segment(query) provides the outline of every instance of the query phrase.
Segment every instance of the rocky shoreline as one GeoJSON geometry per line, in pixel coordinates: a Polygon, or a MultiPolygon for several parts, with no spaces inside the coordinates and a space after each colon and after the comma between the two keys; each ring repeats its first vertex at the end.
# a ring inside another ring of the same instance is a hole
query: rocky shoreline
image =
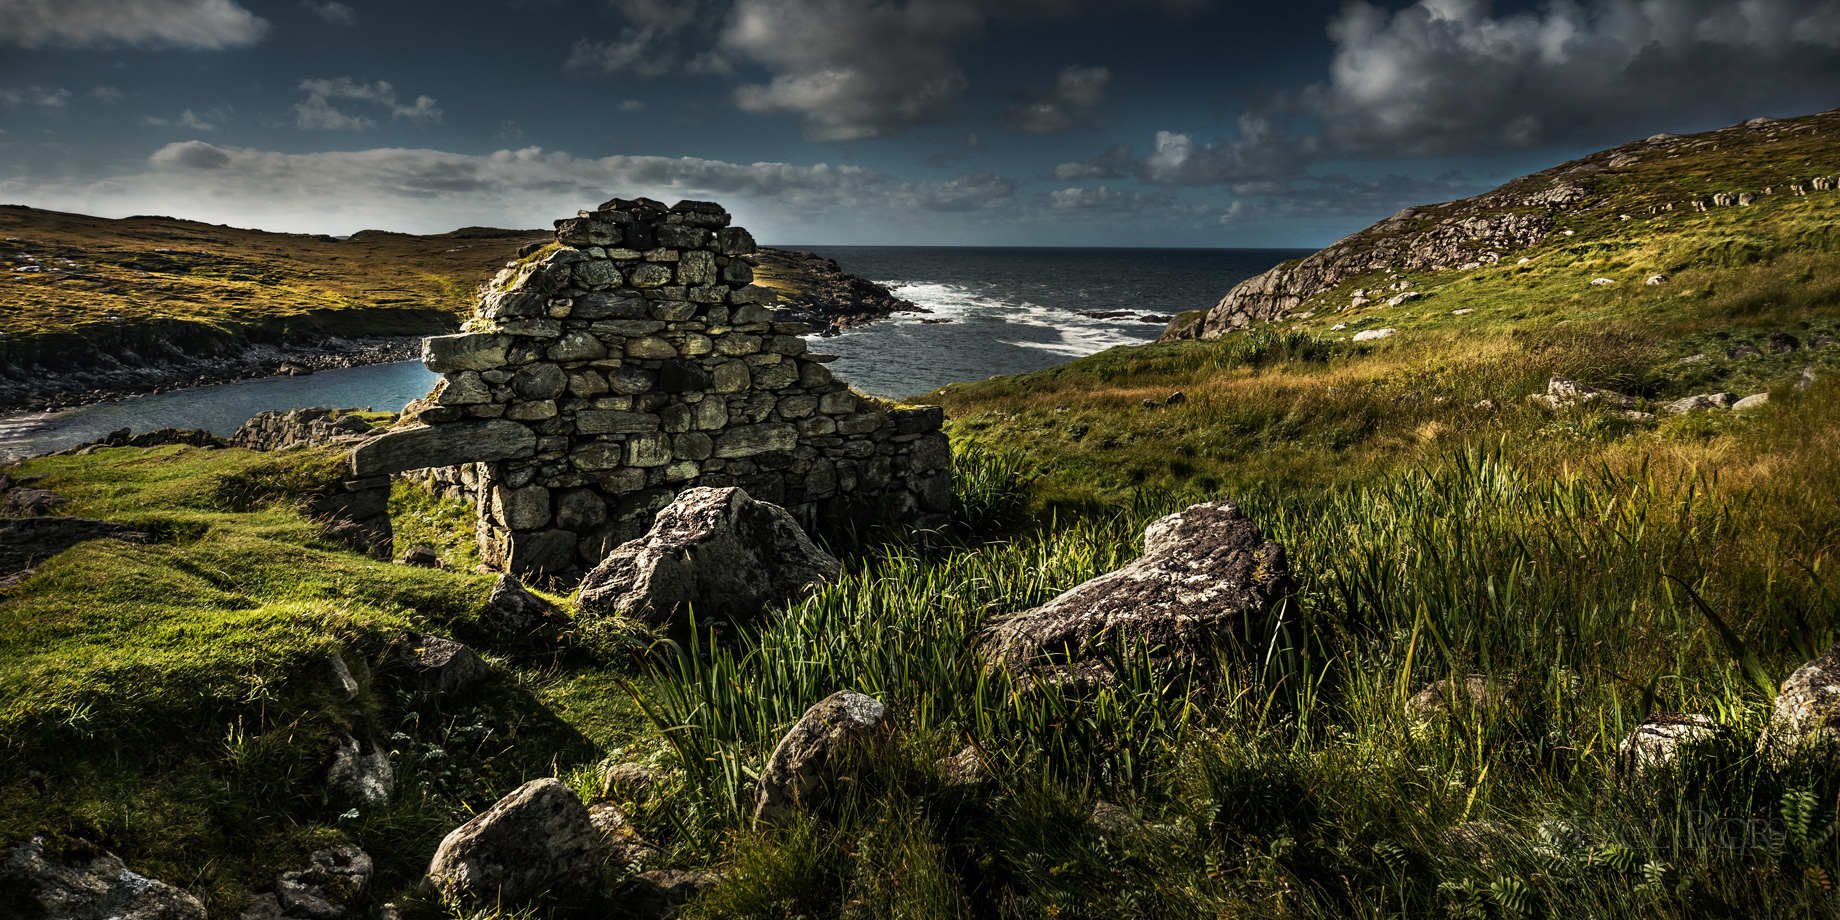
{"type": "Polygon", "coordinates": [[[422,337],[411,335],[320,339],[292,342],[251,344],[232,354],[166,354],[149,361],[129,352],[120,355],[100,354],[89,367],[61,371],[33,368],[27,373],[8,367],[0,378],[0,412],[55,412],[119,399],[270,376],[303,376],[319,371],[419,359],[422,337]]]}
{"type": "Polygon", "coordinates": [[[846,329],[884,319],[896,313],[931,313],[927,309],[897,297],[886,287],[844,272],[835,261],[810,252],[779,250],[762,248],[754,257],[759,264],[761,279],[772,287],[781,299],[774,304],[775,318],[781,322],[801,322],[810,325],[818,337],[832,337],[846,329]]]}

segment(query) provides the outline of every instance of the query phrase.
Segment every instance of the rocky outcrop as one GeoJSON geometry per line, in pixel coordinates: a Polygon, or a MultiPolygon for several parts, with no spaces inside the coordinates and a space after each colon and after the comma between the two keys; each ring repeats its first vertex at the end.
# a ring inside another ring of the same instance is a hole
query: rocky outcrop
{"type": "Polygon", "coordinates": [[[752,283],[756,247],[751,236],[714,203],[616,199],[557,223],[557,243],[507,268],[482,289],[468,332],[428,341],[424,361],[445,375],[435,394],[414,413],[420,428],[398,428],[357,448],[352,461],[359,476],[436,466],[452,470],[427,477],[433,488],[474,501],[482,559],[488,567],[551,585],[571,585],[616,547],[645,533],[654,515],[687,488],[732,486],[784,507],[810,532],[844,532],[885,522],[940,527],[951,504],[950,452],[938,407],[884,409],[857,396],[827,371],[832,356],[809,353],[803,323],[778,322],[769,306],[775,294],[752,283]]]}
{"type": "Polygon", "coordinates": [[[500,631],[518,634],[528,633],[542,627],[566,625],[567,618],[550,603],[529,590],[514,576],[502,574],[497,578],[482,617],[484,621],[500,631]]]}
{"type": "Polygon", "coordinates": [[[167,428],[135,434],[128,427],[113,432],[104,437],[53,452],[52,456],[86,454],[103,447],[124,447],[145,448],[177,444],[207,448],[225,447],[226,441],[203,429],[181,429],[167,428]]]}
{"type": "Polygon", "coordinates": [[[427,870],[424,885],[452,904],[512,907],[543,898],[561,902],[588,894],[598,888],[603,852],[600,837],[579,797],[559,780],[548,778],[528,782],[449,834],[441,842],[427,870]]]}
{"type": "Polygon", "coordinates": [[[757,616],[763,609],[798,599],[813,589],[839,577],[839,561],[816,546],[784,508],[754,500],[739,488],[695,488],[684,491],[656,517],[650,530],[642,537],[619,546],[585,577],[577,597],[577,608],[584,611],[621,612],[654,625],[681,621],[690,610],[701,619],[747,620],[757,616]]]}
{"type": "Polygon", "coordinates": [[[205,906],[193,895],[160,881],[134,873],[119,857],[83,840],[57,836],[38,836],[12,845],[0,867],[0,911],[9,916],[55,918],[59,920],[207,920],[205,906]]]}
{"type": "Polygon", "coordinates": [[[808,324],[822,336],[833,336],[846,329],[886,318],[897,313],[929,313],[926,309],[894,296],[885,286],[843,272],[835,261],[809,252],[761,249],[755,254],[763,280],[769,278],[780,299],[773,305],[777,321],[808,324]]]}
{"type": "Polygon", "coordinates": [[[825,801],[828,785],[845,759],[865,753],[865,747],[887,738],[892,729],[889,708],[873,698],[851,691],[839,691],[812,706],[779,742],[762,771],[759,782],[754,819],[757,824],[780,823],[801,812],[812,811],[825,801]]]}
{"type": "Polygon", "coordinates": [[[363,712],[353,712],[350,729],[333,734],[331,761],[327,771],[327,785],[335,796],[348,803],[359,805],[373,805],[387,802],[394,792],[394,772],[389,760],[389,750],[376,738],[363,712]]]}
{"type": "Polygon", "coordinates": [[[1151,523],[1145,531],[1145,555],[1125,567],[1076,586],[1041,607],[994,618],[985,628],[981,649],[988,660],[1021,672],[1036,671],[1056,679],[1111,681],[1108,646],[1145,650],[1156,665],[1205,665],[1217,644],[1247,646],[1269,638],[1272,607],[1295,589],[1282,545],[1265,541],[1258,527],[1229,500],[1196,505],[1151,523]]]}

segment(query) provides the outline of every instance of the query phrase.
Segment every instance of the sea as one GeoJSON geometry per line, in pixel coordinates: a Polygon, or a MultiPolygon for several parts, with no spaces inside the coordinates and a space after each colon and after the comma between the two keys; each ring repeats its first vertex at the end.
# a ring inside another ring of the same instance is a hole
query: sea
{"type": "MultiPolygon", "coordinates": [[[[950,383],[1039,370],[1113,347],[1155,341],[1164,324],[1135,319],[1210,307],[1236,283],[1310,250],[1246,249],[777,246],[783,249],[805,249],[836,260],[844,271],[881,283],[928,313],[902,314],[828,338],[811,338],[810,350],[839,355],[830,367],[836,376],[867,393],[894,398],[918,395],[950,383]],[[1127,311],[1129,316],[1100,319],[1081,314],[1127,311]]],[[[24,413],[0,418],[0,457],[16,458],[63,449],[122,429],[201,428],[226,436],[257,412],[317,406],[352,407],[394,411],[428,392],[438,377],[413,361],[176,390],[53,413],[24,413]]]]}

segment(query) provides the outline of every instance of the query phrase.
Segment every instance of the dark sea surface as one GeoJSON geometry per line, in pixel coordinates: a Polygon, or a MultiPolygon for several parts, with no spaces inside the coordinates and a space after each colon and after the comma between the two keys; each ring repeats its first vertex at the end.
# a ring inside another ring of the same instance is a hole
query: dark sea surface
{"type": "MultiPolygon", "coordinates": [[[[1154,341],[1164,326],[1127,319],[1090,319],[1079,313],[1124,310],[1137,314],[1166,315],[1210,307],[1236,283],[1309,250],[1191,249],[1113,249],[827,246],[806,248],[838,261],[843,270],[887,285],[899,296],[933,312],[904,314],[829,339],[811,339],[811,350],[839,354],[831,368],[839,378],[870,394],[892,397],[916,395],[949,383],[1042,369],[1115,346],[1154,341]],[[947,319],[948,323],[921,323],[922,319],[947,319]]],[[[203,428],[224,436],[261,411],[328,405],[394,411],[429,391],[438,377],[414,361],[178,390],[65,411],[0,417],[0,457],[17,457],[53,451],[106,436],[117,429],[203,428]]]]}
{"type": "Polygon", "coordinates": [[[809,249],[836,260],[844,271],[887,285],[897,296],[933,311],[928,314],[904,314],[826,339],[812,339],[811,349],[841,355],[831,367],[838,377],[870,394],[891,397],[915,396],[948,383],[1042,369],[1115,346],[1153,342],[1164,326],[1128,318],[1092,319],[1080,313],[1127,310],[1136,315],[1167,315],[1211,307],[1236,283],[1311,250],[1239,249],[864,247],[823,246],[809,249]],[[950,323],[922,323],[943,318],[950,323]]]}

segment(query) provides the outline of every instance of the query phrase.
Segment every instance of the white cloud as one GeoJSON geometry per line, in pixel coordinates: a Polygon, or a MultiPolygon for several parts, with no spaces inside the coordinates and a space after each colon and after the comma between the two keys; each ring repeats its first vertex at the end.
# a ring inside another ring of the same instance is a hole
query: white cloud
{"type": "Polygon", "coordinates": [[[890,201],[900,206],[938,212],[964,212],[1004,208],[1012,203],[1019,183],[1014,178],[995,175],[986,171],[975,171],[944,180],[906,182],[894,187],[890,201]]]}
{"type": "Polygon", "coordinates": [[[636,112],[645,110],[646,105],[643,101],[635,99],[627,99],[618,104],[618,110],[622,112],[636,112]]]}
{"type": "Polygon", "coordinates": [[[113,104],[126,101],[127,97],[120,89],[107,85],[99,85],[92,88],[88,94],[91,98],[104,103],[113,104]]]}
{"type": "Polygon", "coordinates": [[[1126,176],[1125,169],[1129,166],[1131,149],[1126,145],[1117,145],[1097,156],[1082,160],[1059,163],[1053,169],[1051,175],[1057,181],[1075,181],[1089,179],[1117,179],[1126,176]]]}
{"type": "Polygon", "coordinates": [[[425,95],[418,96],[412,104],[399,103],[392,84],[382,81],[372,84],[358,83],[342,76],[336,79],[315,79],[302,81],[298,88],[308,94],[308,98],[295,106],[297,127],[308,130],[364,130],[375,125],[373,118],[348,114],[332,106],[329,99],[352,100],[374,104],[389,112],[391,116],[420,124],[441,122],[443,112],[434,99],[425,95]]]}
{"type": "MultiPolygon", "coordinates": [[[[197,115],[191,109],[187,109],[176,119],[167,119],[149,116],[143,120],[144,124],[151,126],[177,126],[203,131],[214,131],[216,126],[205,118],[197,115]]],[[[226,120],[228,115],[227,109],[217,109],[205,114],[210,118],[220,122],[226,120]]]]}
{"type": "Polygon", "coordinates": [[[354,25],[356,21],[355,12],[351,7],[344,3],[333,0],[326,2],[315,2],[315,0],[302,0],[302,6],[308,9],[324,21],[337,25],[354,25]]]}
{"type": "Polygon", "coordinates": [[[1315,152],[1314,138],[1286,136],[1269,118],[1255,112],[1245,112],[1237,120],[1238,136],[1209,143],[1197,142],[1190,135],[1169,131],[1157,131],[1149,154],[1134,164],[1137,176],[1155,184],[1169,186],[1202,186],[1261,179],[1281,178],[1298,174],[1315,152]]]}
{"type": "Polygon", "coordinates": [[[1005,114],[1006,127],[1020,132],[1043,134],[1067,131],[1089,120],[1104,100],[1106,87],[1112,79],[1111,71],[1105,67],[1068,65],[1062,69],[1052,90],[1025,104],[1009,108],[1005,114]]]}
{"type": "Polygon", "coordinates": [[[265,36],[270,25],[232,0],[0,0],[0,44],[25,48],[56,47],[126,47],[212,50],[252,45],[265,36]]]}
{"type": "Polygon", "coordinates": [[[1741,119],[1768,107],[1826,108],[1840,89],[1840,0],[1550,0],[1535,10],[1497,16],[1489,0],[1421,0],[1394,13],[1362,0],[1351,0],[1328,26],[1335,48],[1329,82],[1312,87],[1302,97],[1303,108],[1318,119],[1331,149],[1385,156],[1480,152],[1564,142],[1599,143],[1634,138],[1688,118],[1741,119]]]}
{"type": "Polygon", "coordinates": [[[1053,211],[1106,216],[1132,216],[1141,212],[1154,199],[1139,192],[1100,185],[1092,188],[1072,187],[1050,191],[1045,196],[1046,206],[1053,211]]]}
{"type": "Polygon", "coordinates": [[[0,107],[13,108],[29,105],[33,105],[45,108],[64,108],[74,95],[70,90],[62,88],[48,88],[40,86],[31,86],[13,89],[0,89],[0,107]]]}
{"type": "MultiPolygon", "coordinates": [[[[622,71],[644,76],[659,76],[679,69],[684,33],[697,31],[695,27],[719,21],[718,2],[702,0],[613,0],[609,5],[626,23],[616,39],[600,41],[584,38],[574,44],[564,67],[580,70],[598,70],[609,73],[622,71]]],[[[719,57],[707,52],[692,59],[686,69],[701,73],[725,73],[732,72],[719,57]]]]}

